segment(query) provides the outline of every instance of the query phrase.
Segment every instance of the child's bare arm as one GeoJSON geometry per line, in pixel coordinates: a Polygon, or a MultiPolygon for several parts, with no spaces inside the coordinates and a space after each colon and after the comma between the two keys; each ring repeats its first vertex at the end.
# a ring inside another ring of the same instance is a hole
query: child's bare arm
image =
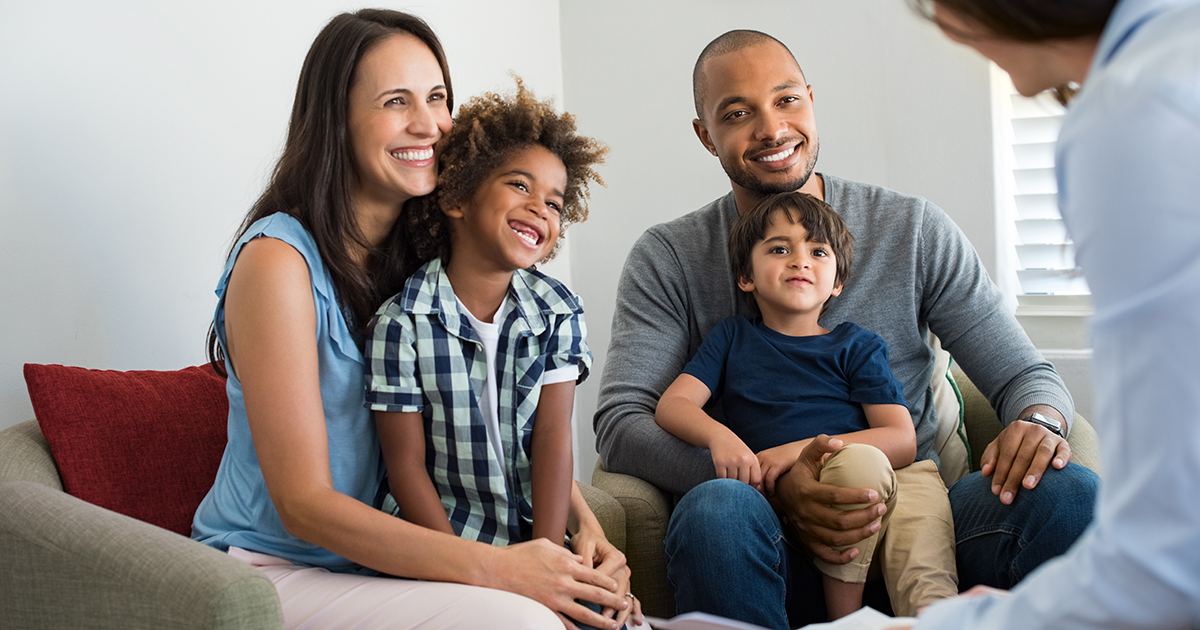
{"type": "Polygon", "coordinates": [[[894,469],[906,467],[914,462],[917,448],[915,430],[911,414],[905,406],[897,404],[862,404],[870,428],[865,430],[839,436],[844,442],[869,444],[881,450],[888,458],[894,469]]]}
{"type": "Polygon", "coordinates": [[[740,480],[756,488],[761,488],[762,477],[758,458],[732,430],[707,415],[702,408],[712,394],[707,386],[697,378],[689,374],[681,374],[661,396],[656,409],[655,419],[658,425],[673,435],[693,445],[708,448],[711,452],[717,477],[740,480]]]}
{"type": "Polygon", "coordinates": [[[405,520],[444,533],[455,534],[447,516],[443,505],[426,468],[424,425],[422,414],[415,412],[387,412],[375,411],[375,418],[382,451],[388,473],[389,488],[400,509],[405,520]]]}
{"type": "Polygon", "coordinates": [[[530,460],[532,480],[533,538],[547,538],[557,546],[564,543],[573,482],[573,464],[571,424],[575,385],[574,380],[542,386],[531,436],[530,460]]]}

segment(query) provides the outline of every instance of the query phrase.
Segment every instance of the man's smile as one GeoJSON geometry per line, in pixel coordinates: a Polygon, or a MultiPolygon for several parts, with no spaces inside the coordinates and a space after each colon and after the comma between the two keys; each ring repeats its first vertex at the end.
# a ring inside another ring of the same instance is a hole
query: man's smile
{"type": "Polygon", "coordinates": [[[755,161],[766,162],[776,162],[781,161],[791,156],[796,151],[796,146],[786,147],[783,151],[773,153],[763,156],[754,158],[755,161]]]}

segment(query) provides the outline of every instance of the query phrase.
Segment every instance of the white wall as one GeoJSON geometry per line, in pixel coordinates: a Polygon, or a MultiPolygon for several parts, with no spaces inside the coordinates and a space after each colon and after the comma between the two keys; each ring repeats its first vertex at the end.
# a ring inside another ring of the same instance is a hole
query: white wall
{"type": "MultiPolygon", "coordinates": [[[[717,160],[704,150],[692,132],[694,112],[690,81],[694,61],[707,42],[731,28],[750,28],[770,33],[791,47],[813,88],[821,147],[818,170],[926,197],[945,209],[964,230],[990,268],[994,264],[995,242],[989,78],[987,62],[970,51],[950,44],[933,26],[916,18],[902,0],[655,0],[561,0],[566,108],[578,116],[583,129],[612,145],[611,159],[600,169],[609,186],[594,193],[591,217],[573,232],[573,285],[588,307],[589,343],[597,356],[596,377],[602,370],[618,276],[627,250],[646,227],[692,211],[730,189],[717,160]]],[[[599,378],[592,378],[580,391],[580,416],[594,414],[599,378]]],[[[594,463],[594,434],[583,435],[593,443],[580,454],[585,471],[594,463]]]]}
{"type": "MultiPolygon", "coordinates": [[[[68,0],[51,4],[7,2],[0,9],[0,333],[0,429],[32,417],[20,369],[25,362],[58,363],[108,369],[174,369],[204,361],[203,341],[215,302],[212,291],[233,232],[264,183],[282,142],[297,73],[311,39],[332,14],[359,6],[328,0],[182,3],[68,0]]],[[[446,43],[459,102],[483,89],[507,87],[506,70],[520,72],[539,95],[554,95],[578,116],[582,129],[612,145],[611,159],[601,170],[610,187],[595,192],[590,221],[572,229],[569,254],[551,270],[583,295],[588,308],[590,343],[598,358],[593,377],[580,391],[578,469],[587,480],[595,457],[590,425],[609,329],[617,277],[629,246],[647,226],[689,212],[728,190],[728,180],[692,135],[691,66],[705,43],[730,28],[755,28],[776,35],[792,48],[814,86],[822,153],[817,169],[929,197],[957,220],[991,266],[995,252],[987,67],[981,59],[951,44],[911,14],[902,0],[605,0],[443,0],[395,6],[427,17],[446,43]]]]}
{"type": "MultiPolygon", "coordinates": [[[[332,15],[362,6],[336,0],[270,0],[182,3],[141,0],[66,0],[51,3],[3,2],[0,12],[0,304],[0,429],[33,417],[22,374],[23,363],[58,363],[104,369],[175,369],[205,361],[203,346],[215,299],[212,293],[235,229],[263,187],[282,144],[299,69],[313,37],[332,15]]],[[[426,17],[444,40],[459,101],[486,89],[507,88],[507,70],[516,70],[539,95],[563,98],[557,0],[524,0],[496,3],[483,0],[441,0],[419,4],[391,5],[426,17]]]]}

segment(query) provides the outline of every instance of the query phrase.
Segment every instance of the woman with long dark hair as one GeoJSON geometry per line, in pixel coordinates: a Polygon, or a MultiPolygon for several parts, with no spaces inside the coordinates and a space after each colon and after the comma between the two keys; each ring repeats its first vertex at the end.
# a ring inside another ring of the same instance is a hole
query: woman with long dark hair
{"type": "Polygon", "coordinates": [[[580,556],[544,540],[498,548],[416,526],[374,508],[384,472],[374,422],[364,403],[362,332],[376,308],[400,288],[415,264],[407,249],[402,216],[407,203],[433,191],[437,177],[437,143],[450,128],[453,93],[444,53],[434,32],[420,19],[396,11],[366,10],[336,16],[317,36],[302,67],[285,147],[270,183],[245,220],[217,289],[219,300],[209,341],[212,363],[228,373],[229,441],[213,487],[195,515],[193,537],[258,567],[277,586],[287,626],[379,628],[440,627],[561,628],[567,617],[599,627],[616,627],[632,609],[623,555],[609,544],[576,488],[572,495],[570,524],[580,556]],[[589,610],[575,600],[595,602],[615,613],[616,620],[589,610]]]}
{"type": "Polygon", "coordinates": [[[1019,93],[1029,96],[1054,88],[1069,104],[1057,146],[1056,164],[1061,212],[1076,245],[1078,263],[1087,277],[1096,311],[1091,320],[1096,414],[1104,476],[1092,525],[1065,556],[1042,567],[1007,594],[987,589],[934,604],[919,618],[918,628],[1017,628],[1024,629],[1200,628],[1200,386],[1200,199],[1195,190],[1200,178],[1200,2],[1193,0],[921,0],[919,6],[950,38],[973,48],[1009,72],[1019,93]]]}

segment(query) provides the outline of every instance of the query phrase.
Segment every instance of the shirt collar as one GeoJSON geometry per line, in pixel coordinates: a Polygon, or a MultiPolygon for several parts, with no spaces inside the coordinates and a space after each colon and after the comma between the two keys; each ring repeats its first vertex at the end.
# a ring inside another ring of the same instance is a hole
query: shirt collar
{"type": "MultiPolygon", "coordinates": [[[[417,315],[437,315],[446,330],[464,339],[475,340],[475,336],[468,320],[459,313],[457,299],[440,258],[428,262],[411,278],[401,305],[401,311],[417,315]]],[[[508,296],[519,319],[532,334],[541,335],[549,325],[548,314],[567,314],[582,310],[575,297],[560,284],[535,271],[519,270],[514,273],[509,286],[508,296]]]]}
{"type": "Polygon", "coordinates": [[[1088,76],[1093,76],[1111,61],[1114,56],[1134,32],[1150,19],[1163,12],[1180,5],[1195,3],[1197,0],[1120,0],[1110,16],[1102,34],[1088,76]]]}
{"type": "Polygon", "coordinates": [[[516,310],[533,335],[541,335],[549,325],[549,315],[563,315],[583,311],[577,297],[571,293],[560,283],[535,270],[516,270],[510,285],[509,296],[514,302],[516,310]]]}

